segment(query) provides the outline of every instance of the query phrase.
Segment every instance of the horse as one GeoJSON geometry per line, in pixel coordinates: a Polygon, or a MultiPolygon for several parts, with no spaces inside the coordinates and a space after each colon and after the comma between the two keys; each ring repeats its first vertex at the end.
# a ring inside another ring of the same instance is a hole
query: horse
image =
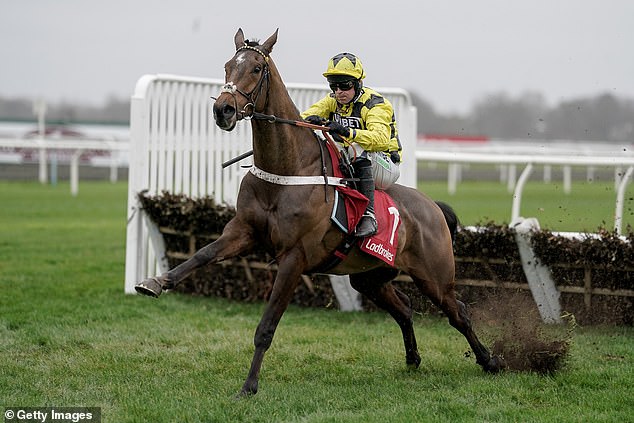
{"type": "MultiPolygon", "coordinates": [[[[138,293],[158,298],[163,290],[173,289],[194,270],[247,252],[256,245],[264,247],[277,263],[278,269],[269,298],[254,336],[254,353],[247,377],[238,395],[247,396],[257,393],[261,366],[266,352],[270,347],[279,322],[288,305],[303,274],[320,272],[331,259],[334,251],[345,239],[345,234],[331,223],[331,214],[335,187],[325,181],[286,185],[283,181],[292,178],[314,177],[310,181],[319,180],[325,169],[330,176],[334,173],[332,161],[324,159],[323,148],[312,129],[283,123],[302,121],[270,54],[278,38],[278,29],[264,42],[246,39],[241,28],[234,36],[236,53],[225,65],[225,85],[212,107],[216,125],[226,131],[232,131],[240,120],[249,120],[252,127],[253,167],[278,177],[279,181],[263,179],[251,171],[245,175],[240,185],[235,217],[226,225],[219,239],[199,249],[192,257],[165,273],[146,279],[134,286],[138,293]],[[287,117],[283,119],[257,118],[262,117],[287,117]]],[[[400,272],[406,273],[421,292],[443,311],[452,326],[465,337],[480,366],[487,372],[495,373],[504,368],[503,358],[491,354],[476,336],[464,304],[457,299],[455,289],[455,266],[452,241],[458,218],[449,206],[437,203],[416,189],[395,184],[386,190],[398,208],[401,221],[398,231],[398,245],[393,267],[363,252],[355,244],[345,259],[327,270],[328,274],[349,275],[351,286],[390,314],[401,329],[407,367],[418,368],[421,362],[413,326],[413,314],[409,297],[395,288],[391,282],[400,272]]]]}

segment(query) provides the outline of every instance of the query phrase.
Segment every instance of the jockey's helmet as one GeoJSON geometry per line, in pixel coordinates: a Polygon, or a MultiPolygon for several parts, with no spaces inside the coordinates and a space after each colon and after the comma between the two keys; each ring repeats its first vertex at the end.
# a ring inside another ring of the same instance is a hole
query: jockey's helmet
{"type": "Polygon", "coordinates": [[[335,82],[339,82],[342,80],[351,78],[357,80],[365,79],[365,74],[361,60],[353,54],[345,52],[336,55],[329,60],[327,70],[322,74],[330,81],[335,82]]]}

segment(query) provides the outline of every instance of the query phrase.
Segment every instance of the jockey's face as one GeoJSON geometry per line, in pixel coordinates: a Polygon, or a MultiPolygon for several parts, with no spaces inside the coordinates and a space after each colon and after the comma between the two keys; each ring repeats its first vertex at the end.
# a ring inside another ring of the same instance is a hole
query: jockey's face
{"type": "Polygon", "coordinates": [[[354,87],[352,87],[344,91],[341,87],[337,86],[333,91],[336,100],[341,104],[346,104],[350,103],[353,99],[355,95],[355,92],[354,87]]]}

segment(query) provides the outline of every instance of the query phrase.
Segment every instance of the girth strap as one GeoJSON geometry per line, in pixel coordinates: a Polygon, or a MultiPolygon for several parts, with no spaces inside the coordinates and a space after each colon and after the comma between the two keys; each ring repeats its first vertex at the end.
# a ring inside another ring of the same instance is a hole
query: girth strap
{"type": "Polygon", "coordinates": [[[268,182],[280,185],[319,185],[342,186],[346,186],[343,178],[329,176],[325,178],[322,176],[288,176],[273,174],[265,171],[254,166],[249,169],[250,173],[259,178],[268,182]]]}
{"type": "Polygon", "coordinates": [[[313,271],[316,273],[326,273],[346,259],[348,255],[359,239],[354,234],[350,234],[345,236],[341,243],[337,247],[330,255],[318,268],[313,271]]]}

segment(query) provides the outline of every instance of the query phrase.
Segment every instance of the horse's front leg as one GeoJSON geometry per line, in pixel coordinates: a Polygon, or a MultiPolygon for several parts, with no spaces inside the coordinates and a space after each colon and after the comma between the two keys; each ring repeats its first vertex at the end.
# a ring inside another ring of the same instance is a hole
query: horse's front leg
{"type": "Polygon", "coordinates": [[[243,223],[234,217],[225,227],[221,236],[215,241],[198,250],[193,256],[173,269],[159,276],[155,276],[144,280],[136,285],[135,289],[138,293],[154,297],[158,297],[165,289],[173,289],[184,279],[195,270],[205,265],[215,263],[235,256],[251,248],[254,242],[252,235],[252,230],[251,226],[243,223]]]}
{"type": "Polygon", "coordinates": [[[280,260],[277,274],[269,301],[255,333],[254,340],[255,350],[249,373],[239,394],[239,397],[257,394],[259,374],[265,353],[271,345],[276,328],[291,299],[298,284],[305,265],[305,255],[299,250],[293,250],[280,260]]]}

